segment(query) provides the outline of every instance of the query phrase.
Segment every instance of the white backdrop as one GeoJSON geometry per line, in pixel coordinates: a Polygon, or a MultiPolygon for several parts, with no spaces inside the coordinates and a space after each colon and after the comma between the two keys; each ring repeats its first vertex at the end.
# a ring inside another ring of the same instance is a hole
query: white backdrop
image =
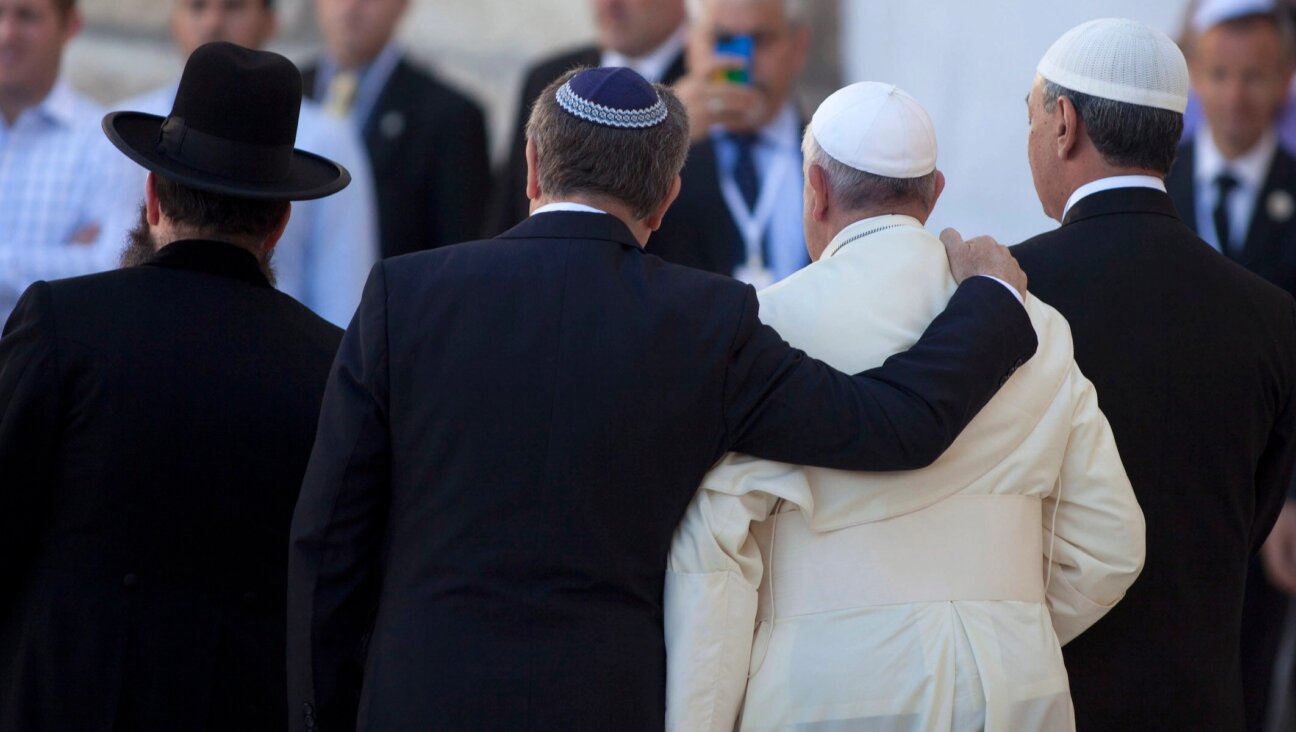
{"type": "Polygon", "coordinates": [[[929,110],[938,134],[938,166],[947,176],[947,187],[928,225],[934,231],[953,225],[966,236],[987,232],[1008,245],[1057,226],[1044,215],[1033,189],[1026,157],[1027,116],[1024,100],[1034,76],[1035,64],[1055,39],[1071,27],[1091,18],[1130,17],[1177,37],[1187,0],[864,0],[842,0],[842,47],[845,83],[866,80],[891,82],[912,94],[929,110]]]}

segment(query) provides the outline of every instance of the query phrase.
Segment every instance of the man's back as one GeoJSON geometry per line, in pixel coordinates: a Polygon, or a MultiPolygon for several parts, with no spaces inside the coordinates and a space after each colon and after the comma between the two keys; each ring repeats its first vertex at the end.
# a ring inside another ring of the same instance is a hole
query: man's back
{"type": "MultiPolygon", "coordinates": [[[[499,239],[424,253],[379,265],[338,357],[321,418],[321,427],[294,520],[290,575],[290,693],[307,729],[315,723],[383,730],[433,723],[440,729],[661,729],[663,722],[665,661],[661,629],[661,586],[671,534],[704,472],[732,445],[812,461],[905,464],[909,460],[884,425],[889,418],[911,436],[915,417],[899,413],[890,388],[866,389],[791,350],[757,320],[754,291],[738,282],[668,264],[642,252],[626,227],[611,215],[546,212],[532,217],[499,239]],[[351,666],[360,636],[372,621],[358,712],[351,666]],[[821,422],[855,432],[831,445],[817,425],[803,425],[800,414],[817,411],[821,422]]],[[[1018,307],[1003,288],[989,281],[978,293],[1002,304],[1018,307]]],[[[1007,343],[991,347],[1001,358],[1017,351],[1021,323],[1015,320],[1007,343]]],[[[983,355],[964,362],[974,372],[986,365],[983,355]]],[[[970,326],[945,324],[952,335],[970,326]]]]}
{"type": "MultiPolygon", "coordinates": [[[[1143,523],[1091,385],[1075,366],[1067,323],[1056,311],[1032,296],[1026,303],[1040,346],[935,464],[919,470],[871,473],[794,466],[732,454],[709,472],[678,530],[670,560],[666,613],[670,730],[731,729],[738,715],[744,730],[766,730],[819,721],[882,727],[900,722],[921,729],[992,729],[1071,728],[1071,707],[1059,645],[1087,628],[1120,598],[1143,564],[1143,523]],[[758,631],[736,620],[743,605],[755,610],[758,631]]],[[[801,349],[844,371],[867,369],[913,343],[955,290],[940,241],[909,216],[890,215],[858,220],[838,233],[818,262],[761,292],[762,318],[801,349]]]]}
{"type": "Polygon", "coordinates": [[[339,331],[266,284],[252,255],[226,244],[178,241],[163,249],[153,263],[116,272],[34,286],[14,316],[0,352],[0,469],[4,479],[4,575],[13,590],[0,613],[0,728],[32,731],[117,726],[134,729],[278,729],[286,713],[281,694],[286,532],[313,436],[318,407],[339,331]]]}
{"type": "Polygon", "coordinates": [[[1169,197],[1157,190],[1125,188],[1094,194],[1076,203],[1062,227],[1013,248],[1037,295],[1061,311],[1071,324],[1078,365],[1095,384],[1147,522],[1147,562],[1141,577],[1117,609],[1065,649],[1079,729],[1234,729],[1243,725],[1237,643],[1246,564],[1272,525],[1290,474],[1291,439],[1296,423],[1291,396],[1296,379],[1296,317],[1290,297],[1211,251],[1177,217],[1169,197]]]}

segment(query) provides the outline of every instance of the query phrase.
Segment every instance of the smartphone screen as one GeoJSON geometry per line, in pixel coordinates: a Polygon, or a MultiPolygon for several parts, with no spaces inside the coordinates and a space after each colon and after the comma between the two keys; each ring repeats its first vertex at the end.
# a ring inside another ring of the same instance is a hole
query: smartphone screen
{"type": "Polygon", "coordinates": [[[740,68],[729,69],[722,74],[718,80],[741,84],[750,84],[750,72],[754,49],[754,38],[749,35],[723,35],[716,38],[716,54],[742,58],[743,64],[740,68]]]}

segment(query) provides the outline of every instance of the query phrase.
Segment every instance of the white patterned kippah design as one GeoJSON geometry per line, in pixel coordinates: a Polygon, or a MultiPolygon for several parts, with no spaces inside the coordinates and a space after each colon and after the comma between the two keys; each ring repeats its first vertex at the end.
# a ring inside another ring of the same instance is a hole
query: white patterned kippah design
{"type": "Polygon", "coordinates": [[[619,109],[595,102],[579,95],[572,87],[573,79],[561,86],[556,93],[556,100],[563,109],[574,116],[599,125],[619,128],[640,129],[656,126],[665,120],[668,115],[667,109],[660,97],[654,94],[655,102],[648,106],[634,109],[619,109]]]}
{"type": "Polygon", "coordinates": [[[1122,19],[1100,19],[1081,24],[1067,32],[1052,45],[1039,63],[1037,71],[1045,79],[1073,91],[1100,98],[1183,113],[1187,104],[1189,78],[1186,61],[1178,46],[1167,36],[1137,21],[1122,19]]]}

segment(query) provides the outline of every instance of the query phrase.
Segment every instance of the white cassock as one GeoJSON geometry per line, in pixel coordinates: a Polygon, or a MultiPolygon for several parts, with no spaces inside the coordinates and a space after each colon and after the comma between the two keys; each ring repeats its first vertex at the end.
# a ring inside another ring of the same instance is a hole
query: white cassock
{"type": "MultiPolygon", "coordinates": [[[[1054,309],[1028,295],[1025,304],[1040,341],[1036,356],[1019,369],[941,458],[924,470],[889,473],[853,473],[788,465],[730,454],[709,473],[678,529],[671,552],[665,592],[668,729],[887,732],[941,730],[1073,730],[1074,719],[1060,647],[1102,617],[1122,596],[1141,570],[1145,548],[1144,520],[1092,385],[1075,365],[1068,323],[1054,309]]],[[[864,371],[916,342],[929,322],[943,310],[955,289],[943,245],[910,216],[883,216],[854,223],[835,238],[820,261],[761,293],[761,317],[794,345],[846,372],[864,371]]]]}

